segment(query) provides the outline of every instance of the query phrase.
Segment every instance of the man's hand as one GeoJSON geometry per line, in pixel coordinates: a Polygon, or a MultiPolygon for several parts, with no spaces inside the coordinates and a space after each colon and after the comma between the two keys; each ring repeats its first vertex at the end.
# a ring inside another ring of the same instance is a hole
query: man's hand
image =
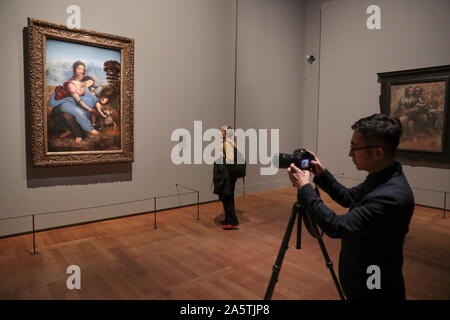
{"type": "Polygon", "coordinates": [[[320,174],[326,170],[324,166],[321,163],[317,156],[312,152],[308,150],[307,151],[313,155],[315,159],[310,161],[313,166],[312,171],[313,172],[315,176],[319,176],[320,174]]]}
{"type": "Polygon", "coordinates": [[[310,177],[311,175],[309,171],[302,170],[297,167],[293,164],[291,164],[291,166],[287,169],[289,176],[290,179],[293,185],[300,189],[301,188],[305,185],[310,183],[310,177]]]}

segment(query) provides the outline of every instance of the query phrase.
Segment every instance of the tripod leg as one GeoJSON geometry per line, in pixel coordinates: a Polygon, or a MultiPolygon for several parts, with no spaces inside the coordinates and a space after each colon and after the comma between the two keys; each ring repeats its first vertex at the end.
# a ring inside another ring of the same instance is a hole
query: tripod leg
{"type": "Polygon", "coordinates": [[[297,229],[297,236],[296,245],[296,249],[301,249],[301,242],[302,224],[302,215],[300,210],[298,210],[297,229]]]}
{"type": "Polygon", "coordinates": [[[274,265],[273,266],[271,278],[268,285],[264,298],[264,300],[271,300],[273,293],[281,268],[284,257],[289,245],[289,242],[298,212],[298,208],[299,208],[297,203],[295,203],[292,208],[291,214],[280,248],[274,265]]]}
{"type": "Polygon", "coordinates": [[[335,273],[333,266],[333,264],[329,256],[322,238],[317,238],[320,247],[323,255],[326,262],[326,265],[330,272],[334,283],[341,299],[341,300],[345,300],[345,297],[342,289],[335,273]]]}

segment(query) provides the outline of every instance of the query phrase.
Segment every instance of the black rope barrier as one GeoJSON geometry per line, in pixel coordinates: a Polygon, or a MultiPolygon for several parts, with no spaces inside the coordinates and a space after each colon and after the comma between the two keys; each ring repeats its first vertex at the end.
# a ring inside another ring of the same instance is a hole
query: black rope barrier
{"type": "Polygon", "coordinates": [[[16,219],[23,218],[31,217],[32,227],[32,234],[33,250],[31,254],[34,255],[40,253],[36,251],[36,234],[40,230],[36,230],[35,217],[52,214],[57,214],[61,213],[78,211],[82,211],[101,208],[121,205],[126,204],[148,201],[153,199],[154,205],[153,213],[154,213],[153,229],[156,230],[157,228],[157,199],[169,198],[172,197],[192,194],[196,192],[197,198],[196,204],[197,206],[197,220],[200,220],[200,212],[199,191],[185,186],[180,184],[176,184],[176,187],[180,186],[186,189],[191,190],[191,192],[180,193],[169,195],[159,196],[140,199],[122,202],[119,202],[101,205],[80,208],[70,209],[55,211],[51,211],[19,216],[0,219],[0,222],[16,219]]]}

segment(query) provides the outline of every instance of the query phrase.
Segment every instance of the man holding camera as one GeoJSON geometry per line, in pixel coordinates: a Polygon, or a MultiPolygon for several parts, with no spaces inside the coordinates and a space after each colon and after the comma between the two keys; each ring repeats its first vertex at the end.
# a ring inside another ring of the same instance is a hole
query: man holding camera
{"type": "Polygon", "coordinates": [[[403,173],[401,164],[394,160],[402,131],[402,125],[398,119],[379,114],[375,114],[359,120],[352,125],[353,132],[349,154],[358,170],[366,170],[369,174],[364,182],[352,188],[347,188],[338,182],[313,153],[315,159],[311,161],[314,182],[330,195],[332,199],[344,207],[349,208],[348,212],[342,215],[337,215],[325,205],[310,184],[310,171],[301,170],[292,164],[288,171],[290,180],[299,190],[299,199],[306,207],[319,226],[330,238],[341,238],[341,250],[339,260],[339,278],[347,299],[405,299],[405,290],[402,272],[403,258],[403,244],[414,209],[414,197],[406,178],[403,173]],[[368,280],[374,267],[380,271],[380,285],[376,287],[370,286],[368,280]]]}

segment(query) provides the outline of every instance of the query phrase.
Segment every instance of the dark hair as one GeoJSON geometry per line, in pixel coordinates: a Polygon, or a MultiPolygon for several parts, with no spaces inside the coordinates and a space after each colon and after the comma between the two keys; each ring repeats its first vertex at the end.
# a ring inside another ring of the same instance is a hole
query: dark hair
{"type": "Polygon", "coordinates": [[[81,79],[81,83],[82,82],[90,80],[93,81],[93,84],[87,88],[91,88],[94,84],[95,80],[90,76],[85,76],[81,79]]]}
{"type": "Polygon", "coordinates": [[[83,81],[87,81],[90,80],[95,81],[92,77],[87,75],[88,76],[84,76],[81,80],[83,83],[83,81]]]}
{"type": "Polygon", "coordinates": [[[83,75],[84,75],[86,71],[86,67],[85,63],[84,63],[81,61],[76,61],[75,63],[74,61],[73,68],[73,73],[75,76],[75,72],[78,66],[82,65],[84,68],[84,70],[83,75]]]}
{"type": "Polygon", "coordinates": [[[395,153],[399,144],[403,129],[401,122],[397,118],[388,116],[383,114],[373,114],[373,115],[363,118],[355,122],[351,127],[354,130],[362,134],[363,137],[368,140],[375,143],[379,143],[386,147],[391,154],[395,153]]]}

